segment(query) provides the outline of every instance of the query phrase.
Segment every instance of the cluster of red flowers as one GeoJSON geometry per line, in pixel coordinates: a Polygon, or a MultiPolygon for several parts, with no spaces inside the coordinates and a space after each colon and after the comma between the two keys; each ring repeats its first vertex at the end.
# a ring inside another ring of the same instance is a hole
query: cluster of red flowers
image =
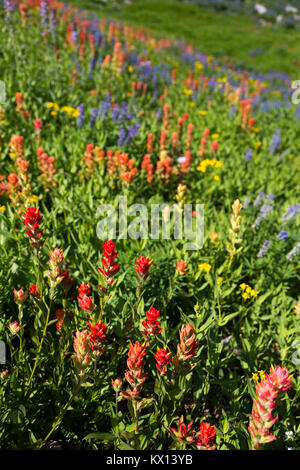
{"type": "Polygon", "coordinates": [[[160,321],[158,320],[160,311],[152,307],[146,312],[146,316],[147,320],[142,321],[142,325],[145,329],[141,332],[145,337],[149,338],[158,334],[162,332],[162,328],[160,328],[160,321]]]}
{"type": "Polygon", "coordinates": [[[101,261],[103,268],[97,268],[100,273],[104,276],[107,285],[111,285],[114,281],[114,275],[118,273],[120,269],[120,265],[115,262],[115,259],[118,253],[115,249],[117,244],[111,241],[107,241],[103,243],[103,252],[102,250],[103,257],[101,261]]]}
{"type": "Polygon", "coordinates": [[[48,155],[41,146],[37,150],[37,159],[40,171],[41,171],[41,178],[46,190],[48,190],[56,186],[55,176],[56,174],[55,162],[55,158],[52,156],[48,156],[48,155]]]}
{"type": "Polygon", "coordinates": [[[128,389],[124,392],[121,392],[121,396],[127,399],[135,399],[140,393],[142,389],[143,384],[148,376],[143,373],[143,368],[145,363],[144,358],[146,351],[146,343],[141,344],[138,340],[134,345],[132,344],[129,345],[129,350],[127,364],[128,369],[125,373],[125,377],[127,381],[131,386],[132,390],[128,389]]]}
{"type": "Polygon", "coordinates": [[[265,376],[262,381],[257,383],[256,388],[256,392],[257,398],[254,400],[253,405],[252,416],[250,417],[248,429],[250,433],[254,450],[258,450],[263,444],[276,440],[276,437],[270,433],[271,426],[275,423],[278,418],[272,415],[276,402],[282,393],[287,391],[290,388],[292,379],[287,369],[278,366],[274,368],[271,366],[270,373],[265,376]]]}
{"type": "Polygon", "coordinates": [[[97,163],[102,163],[105,159],[105,152],[98,147],[99,146],[94,146],[93,144],[89,144],[86,146],[86,150],[81,160],[81,165],[83,169],[78,173],[82,177],[90,175],[94,170],[97,163]]]}
{"type": "Polygon", "coordinates": [[[35,207],[31,207],[24,211],[23,213],[25,217],[23,220],[24,223],[28,229],[24,232],[28,235],[30,241],[30,245],[38,249],[43,243],[42,237],[43,233],[43,229],[40,229],[40,224],[42,220],[42,216],[39,215],[39,209],[33,208],[35,207]]]}
{"type": "Polygon", "coordinates": [[[192,427],[193,427],[193,422],[191,422],[186,426],[184,421],[184,417],[181,416],[177,429],[170,427],[169,430],[170,433],[175,442],[191,445],[193,447],[198,450],[216,450],[216,445],[210,445],[215,436],[215,426],[211,426],[209,423],[204,421],[200,423],[200,428],[198,433],[196,434],[192,427]]]}
{"type": "Polygon", "coordinates": [[[117,150],[114,154],[113,151],[107,151],[107,171],[111,178],[119,171],[120,177],[123,183],[131,183],[133,179],[138,175],[138,169],[134,166],[135,162],[131,159],[129,159],[128,154],[118,151],[117,150]]]}
{"type": "Polygon", "coordinates": [[[156,361],[156,367],[158,371],[159,371],[161,376],[165,376],[167,373],[167,369],[166,369],[170,362],[171,358],[171,353],[169,353],[166,349],[160,348],[158,346],[156,354],[155,353],[154,357],[156,361]]]}
{"type": "Polygon", "coordinates": [[[151,264],[152,266],[152,261],[147,257],[140,256],[139,259],[136,259],[136,267],[135,269],[139,276],[141,280],[142,280],[146,279],[149,275],[150,274],[149,271],[151,264]]]}
{"type": "Polygon", "coordinates": [[[84,284],[83,282],[78,289],[78,294],[77,298],[80,306],[84,312],[88,312],[91,313],[96,307],[89,295],[91,292],[89,285],[84,284]]]}
{"type": "Polygon", "coordinates": [[[94,352],[97,356],[103,354],[106,348],[102,346],[102,345],[106,339],[106,337],[108,326],[103,323],[98,321],[93,324],[89,322],[88,321],[89,330],[89,334],[88,339],[91,345],[91,347],[94,352]]]}

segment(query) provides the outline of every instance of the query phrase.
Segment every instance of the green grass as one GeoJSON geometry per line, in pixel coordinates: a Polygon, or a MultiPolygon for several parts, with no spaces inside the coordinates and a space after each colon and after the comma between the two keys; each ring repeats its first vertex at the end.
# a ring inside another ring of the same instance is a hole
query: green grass
{"type": "Polygon", "coordinates": [[[258,26],[253,19],[241,14],[229,16],[220,12],[214,12],[199,6],[188,5],[172,0],[135,1],[129,5],[124,5],[119,9],[109,6],[101,7],[100,2],[94,1],[73,0],[69,2],[75,6],[83,7],[88,10],[123,21],[134,26],[143,26],[153,33],[172,38],[181,38],[187,42],[194,44],[199,50],[217,57],[227,56],[235,60],[237,65],[241,65],[264,72],[273,71],[288,73],[293,80],[299,78],[298,45],[300,38],[300,32],[293,30],[287,30],[280,26],[258,26]],[[254,49],[264,50],[263,54],[252,57],[248,54],[254,49]]]}

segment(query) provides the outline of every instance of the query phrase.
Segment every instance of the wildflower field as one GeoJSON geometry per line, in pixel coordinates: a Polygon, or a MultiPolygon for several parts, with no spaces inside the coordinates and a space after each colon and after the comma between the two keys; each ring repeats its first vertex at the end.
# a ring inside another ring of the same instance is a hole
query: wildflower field
{"type": "Polygon", "coordinates": [[[0,435],[0,449],[161,450],[275,450],[300,449],[299,425],[300,303],[300,191],[299,92],[291,87],[291,81],[299,78],[277,72],[261,73],[236,67],[229,57],[214,58],[181,39],[153,35],[143,27],[139,28],[54,1],[29,0],[22,3],[7,1],[0,2],[0,435]],[[160,209],[154,218],[153,207],[160,209]],[[190,224],[190,232],[181,230],[190,224]]]}

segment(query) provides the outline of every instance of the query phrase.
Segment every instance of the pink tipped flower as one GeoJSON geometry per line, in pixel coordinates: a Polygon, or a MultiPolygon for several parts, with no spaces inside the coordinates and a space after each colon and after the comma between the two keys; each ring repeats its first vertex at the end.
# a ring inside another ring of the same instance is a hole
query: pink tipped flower
{"type": "Polygon", "coordinates": [[[276,366],[275,368],[271,367],[270,369],[269,380],[271,381],[278,392],[286,392],[291,386],[292,376],[291,376],[286,368],[281,368],[280,366],[276,366]]]}
{"type": "Polygon", "coordinates": [[[3,371],[0,373],[1,380],[2,378],[3,380],[8,373],[8,370],[7,369],[3,371]]]}
{"type": "Polygon", "coordinates": [[[252,416],[250,417],[248,429],[252,440],[252,448],[256,450],[260,449],[262,445],[276,440],[275,436],[271,434],[270,429],[279,417],[272,415],[276,402],[279,397],[281,392],[285,392],[291,387],[291,377],[287,369],[284,369],[279,366],[275,367],[276,368],[271,367],[270,374],[266,374],[262,381],[257,383],[256,388],[256,393],[257,397],[253,402],[252,416]]]}
{"type": "Polygon", "coordinates": [[[81,332],[77,331],[76,336],[74,340],[73,346],[75,353],[73,357],[75,365],[80,369],[80,374],[83,375],[83,369],[87,367],[90,363],[92,359],[91,354],[91,348],[90,343],[88,339],[89,333],[86,329],[81,332]]]}
{"type": "Polygon", "coordinates": [[[62,272],[62,267],[64,259],[63,254],[63,250],[58,249],[60,248],[55,248],[54,251],[50,250],[50,254],[49,265],[50,269],[46,274],[49,280],[49,283],[51,288],[55,288],[63,279],[62,272]]]}
{"type": "Polygon", "coordinates": [[[136,264],[137,266],[135,269],[139,276],[142,280],[147,278],[149,275],[149,269],[152,264],[152,261],[147,257],[140,256],[140,258],[136,260],[136,264]]]}
{"type": "Polygon", "coordinates": [[[171,353],[169,353],[166,349],[160,348],[158,346],[156,354],[155,353],[154,357],[156,361],[156,367],[158,371],[159,371],[161,376],[165,376],[167,373],[167,366],[168,366],[171,359],[171,353]]]}
{"type": "Polygon", "coordinates": [[[34,125],[35,131],[41,131],[43,126],[43,124],[41,120],[39,119],[35,119],[34,121],[34,125]]]}
{"type": "Polygon", "coordinates": [[[176,262],[176,274],[181,275],[185,275],[187,271],[187,265],[185,261],[181,260],[176,262]]]}
{"type": "Polygon", "coordinates": [[[122,384],[123,382],[122,378],[116,378],[116,379],[112,381],[112,385],[116,393],[119,393],[120,392],[122,388],[122,384]]]}
{"type": "Polygon", "coordinates": [[[15,302],[19,305],[23,305],[26,300],[28,296],[24,291],[25,290],[22,289],[18,290],[14,290],[14,298],[15,302]]]}
{"type": "Polygon", "coordinates": [[[151,307],[148,312],[146,312],[147,321],[142,321],[142,325],[145,329],[141,332],[144,336],[149,337],[159,334],[163,330],[158,326],[160,325],[160,321],[158,321],[159,315],[159,310],[155,310],[155,308],[151,307]]]}
{"type": "Polygon", "coordinates": [[[20,327],[17,321],[13,321],[15,322],[10,323],[8,327],[10,331],[12,334],[13,335],[17,334],[19,332],[20,328],[20,327]]]}

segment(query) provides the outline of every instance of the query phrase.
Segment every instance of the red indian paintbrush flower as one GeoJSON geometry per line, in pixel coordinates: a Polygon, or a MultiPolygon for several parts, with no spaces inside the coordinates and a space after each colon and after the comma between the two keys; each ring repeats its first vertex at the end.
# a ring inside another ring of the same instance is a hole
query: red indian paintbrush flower
{"type": "Polygon", "coordinates": [[[181,443],[191,444],[194,443],[194,436],[195,432],[192,430],[193,422],[191,422],[186,426],[185,424],[183,415],[182,415],[179,421],[178,427],[177,431],[175,428],[169,428],[169,433],[170,431],[171,436],[175,441],[179,441],[181,443]]]}
{"type": "Polygon", "coordinates": [[[34,297],[39,297],[39,295],[36,284],[32,284],[29,288],[29,293],[30,297],[36,298],[34,297]]]}
{"type": "Polygon", "coordinates": [[[127,364],[128,369],[125,373],[125,378],[132,388],[132,390],[128,389],[124,392],[121,392],[121,396],[127,399],[134,399],[140,394],[143,384],[148,376],[143,373],[144,361],[144,357],[146,353],[146,343],[141,344],[138,340],[134,345],[132,344],[129,345],[129,350],[127,364]]]}
{"type": "Polygon", "coordinates": [[[180,342],[177,347],[177,355],[173,358],[173,362],[178,371],[182,373],[189,371],[193,365],[185,362],[196,355],[196,351],[198,347],[196,340],[194,336],[194,329],[191,324],[183,325],[180,331],[180,342]]]}
{"type": "Polygon", "coordinates": [[[39,226],[42,220],[42,216],[39,215],[39,209],[33,208],[35,207],[31,207],[24,211],[23,213],[25,217],[23,220],[24,224],[29,228],[25,232],[28,236],[30,240],[30,245],[37,248],[41,246],[43,243],[42,237],[43,231],[39,226]]]}
{"type": "Polygon", "coordinates": [[[85,312],[92,312],[96,307],[91,298],[88,296],[91,292],[89,286],[83,283],[83,285],[82,283],[78,289],[79,296],[78,294],[77,298],[80,306],[83,310],[85,312]]]}
{"type": "Polygon", "coordinates": [[[14,335],[18,333],[20,329],[20,327],[17,321],[13,321],[15,322],[10,323],[8,327],[12,335],[14,335]]]}
{"type": "Polygon", "coordinates": [[[107,241],[103,243],[103,252],[102,250],[103,258],[101,261],[103,268],[97,268],[100,273],[104,276],[107,285],[112,284],[114,281],[113,276],[120,271],[120,265],[115,263],[115,259],[118,253],[115,249],[117,244],[111,241],[107,241]]]}
{"type": "Polygon", "coordinates": [[[181,275],[185,275],[187,271],[187,263],[184,261],[182,260],[178,260],[176,264],[176,274],[181,275]]]}
{"type": "Polygon", "coordinates": [[[55,250],[50,250],[50,254],[49,265],[50,269],[46,274],[48,278],[49,282],[51,288],[55,288],[63,279],[62,272],[62,267],[64,259],[63,254],[63,250],[62,250],[58,248],[53,249],[55,250]]]}
{"type": "Polygon", "coordinates": [[[292,378],[289,374],[288,370],[278,366],[275,368],[271,367],[270,374],[266,374],[262,381],[256,384],[256,395],[257,397],[253,402],[252,416],[250,417],[248,429],[252,440],[252,447],[254,450],[258,450],[265,444],[276,440],[275,436],[271,434],[270,429],[277,420],[279,418],[272,415],[276,402],[282,392],[286,392],[290,388],[292,378]]]}
{"type": "Polygon", "coordinates": [[[23,305],[26,300],[28,296],[24,291],[25,290],[22,289],[18,290],[14,290],[14,299],[17,304],[22,305],[23,305]]]}
{"type": "Polygon", "coordinates": [[[116,393],[119,393],[120,392],[122,388],[122,384],[123,382],[122,378],[117,378],[111,382],[114,389],[116,393]]]}
{"type": "Polygon", "coordinates": [[[152,261],[147,257],[140,256],[139,259],[136,260],[136,264],[137,266],[135,269],[139,276],[142,280],[146,279],[149,275],[149,269],[152,264],[152,261]]]}
{"type": "Polygon", "coordinates": [[[197,450],[215,450],[217,446],[211,446],[210,444],[211,442],[214,438],[216,433],[215,428],[215,426],[211,426],[208,422],[202,421],[200,425],[199,433],[195,436],[196,440],[196,446],[197,450]]]}
{"type": "Polygon", "coordinates": [[[155,308],[151,307],[148,312],[146,312],[147,321],[142,321],[142,325],[145,329],[141,332],[144,336],[149,337],[159,334],[163,330],[158,326],[160,325],[160,321],[158,321],[159,315],[159,310],[155,310],[155,308]]]}
{"type": "Polygon", "coordinates": [[[79,374],[82,375],[84,374],[84,370],[90,363],[92,359],[91,352],[91,347],[90,343],[88,339],[89,331],[85,330],[81,332],[77,331],[76,334],[73,345],[75,353],[72,357],[74,361],[75,365],[79,370],[79,374]]]}
{"type": "Polygon", "coordinates": [[[156,367],[158,371],[159,371],[161,376],[165,376],[167,373],[167,366],[168,366],[171,359],[171,353],[169,353],[166,349],[160,348],[158,346],[156,354],[155,353],[154,357],[156,361],[156,367]]]}
{"type": "Polygon", "coordinates": [[[96,355],[100,355],[104,353],[105,349],[102,345],[106,338],[106,335],[108,327],[100,321],[93,324],[89,322],[87,323],[89,327],[89,334],[88,339],[91,345],[92,350],[94,351],[96,355]]]}

